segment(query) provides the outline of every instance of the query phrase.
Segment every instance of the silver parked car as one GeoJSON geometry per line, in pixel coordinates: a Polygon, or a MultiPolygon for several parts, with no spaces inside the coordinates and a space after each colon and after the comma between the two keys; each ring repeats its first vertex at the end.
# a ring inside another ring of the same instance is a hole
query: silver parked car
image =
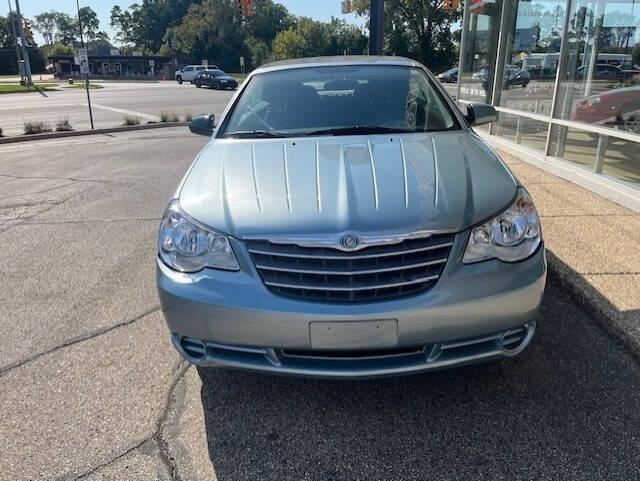
{"type": "Polygon", "coordinates": [[[294,60],[269,64],[250,74],[215,127],[212,114],[195,118],[190,130],[212,136],[187,173],[163,215],[158,238],[157,283],[163,311],[176,349],[190,362],[201,366],[221,366],[295,375],[347,378],[399,375],[517,355],[531,342],[546,280],[546,264],[539,219],[531,197],[492,149],[470,128],[496,119],[493,107],[472,103],[464,116],[429,71],[415,61],[402,58],[361,56],[294,60]]]}

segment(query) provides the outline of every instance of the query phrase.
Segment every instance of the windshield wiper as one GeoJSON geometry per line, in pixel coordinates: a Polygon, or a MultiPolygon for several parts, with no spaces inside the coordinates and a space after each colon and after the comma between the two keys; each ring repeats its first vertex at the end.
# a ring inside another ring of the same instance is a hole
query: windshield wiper
{"type": "Polygon", "coordinates": [[[341,135],[376,134],[386,134],[409,133],[416,132],[416,130],[401,128],[397,128],[378,126],[355,125],[355,126],[331,128],[323,129],[307,132],[301,135],[309,136],[318,135],[332,135],[336,136],[341,135]]]}
{"type": "Polygon", "coordinates": [[[276,138],[291,137],[292,135],[287,133],[275,131],[255,130],[250,131],[238,131],[226,133],[222,136],[225,138],[276,138]]]}

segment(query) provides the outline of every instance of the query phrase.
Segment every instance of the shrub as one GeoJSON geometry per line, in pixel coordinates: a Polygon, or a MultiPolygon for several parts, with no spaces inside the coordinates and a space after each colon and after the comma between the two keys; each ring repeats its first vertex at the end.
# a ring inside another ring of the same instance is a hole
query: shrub
{"type": "Polygon", "coordinates": [[[176,122],[180,121],[178,116],[175,112],[171,111],[161,111],[160,116],[161,123],[162,122],[176,122]]]}
{"type": "Polygon", "coordinates": [[[193,117],[192,113],[187,111],[185,114],[184,118],[185,122],[191,122],[193,117]]]}
{"type": "Polygon", "coordinates": [[[59,132],[66,131],[70,131],[74,130],[68,118],[64,116],[64,118],[59,119],[56,124],[56,128],[55,130],[59,132]]]}
{"type": "Polygon", "coordinates": [[[123,125],[130,126],[135,125],[139,125],[140,121],[137,115],[132,115],[128,114],[124,116],[124,120],[123,125]]]}
{"type": "Polygon", "coordinates": [[[24,121],[24,134],[29,135],[38,134],[52,131],[51,125],[46,121],[24,121]]]}
{"type": "Polygon", "coordinates": [[[0,137],[3,137],[3,130],[0,126],[0,137]]]}

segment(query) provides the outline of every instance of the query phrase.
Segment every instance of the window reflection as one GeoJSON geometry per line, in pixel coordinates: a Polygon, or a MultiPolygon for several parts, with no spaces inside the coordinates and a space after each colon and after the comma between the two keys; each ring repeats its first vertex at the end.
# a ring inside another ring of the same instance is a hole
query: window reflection
{"type": "Polygon", "coordinates": [[[512,109],[550,116],[553,97],[555,80],[559,59],[566,12],[566,2],[562,0],[545,0],[539,1],[521,0],[510,4],[512,10],[505,16],[507,23],[504,31],[509,33],[505,47],[505,63],[498,105],[512,109]]]}
{"type": "MultiPolygon", "coordinates": [[[[560,73],[560,92],[555,113],[556,118],[598,125],[640,135],[640,46],[640,2],[619,0],[613,2],[604,0],[589,1],[577,0],[571,9],[568,35],[566,64],[560,73]]],[[[559,131],[560,141],[566,134],[566,128],[559,131]]]]}
{"type": "Polygon", "coordinates": [[[513,141],[517,144],[520,144],[543,153],[545,150],[546,141],[548,130],[548,123],[517,115],[500,112],[495,126],[495,134],[513,141]]]}
{"type": "Polygon", "coordinates": [[[501,0],[470,0],[469,13],[469,19],[465,27],[465,47],[462,59],[462,72],[459,76],[460,86],[460,98],[464,100],[487,103],[491,103],[493,80],[495,70],[498,41],[500,29],[501,0]]]}
{"type": "Polygon", "coordinates": [[[556,125],[551,128],[551,152],[557,152],[559,147],[558,142],[562,141],[562,159],[576,164],[590,171],[603,174],[636,187],[640,184],[640,165],[638,153],[638,143],[606,136],[602,136],[589,132],[577,129],[561,127],[556,125]]]}

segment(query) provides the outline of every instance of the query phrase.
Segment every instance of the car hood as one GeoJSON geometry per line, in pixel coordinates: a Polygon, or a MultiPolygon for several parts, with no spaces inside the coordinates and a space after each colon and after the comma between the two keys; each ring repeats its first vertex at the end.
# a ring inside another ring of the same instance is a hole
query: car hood
{"type": "Polygon", "coordinates": [[[217,79],[222,80],[230,81],[234,81],[236,80],[232,77],[227,75],[223,76],[220,76],[216,77],[217,79]]]}
{"type": "Polygon", "coordinates": [[[512,201],[516,193],[517,181],[494,152],[470,130],[453,132],[395,135],[317,137],[300,139],[215,139],[201,152],[179,191],[180,205],[187,214],[203,224],[236,237],[315,236],[351,232],[362,233],[403,234],[421,231],[461,231],[497,213],[512,201]]]}

